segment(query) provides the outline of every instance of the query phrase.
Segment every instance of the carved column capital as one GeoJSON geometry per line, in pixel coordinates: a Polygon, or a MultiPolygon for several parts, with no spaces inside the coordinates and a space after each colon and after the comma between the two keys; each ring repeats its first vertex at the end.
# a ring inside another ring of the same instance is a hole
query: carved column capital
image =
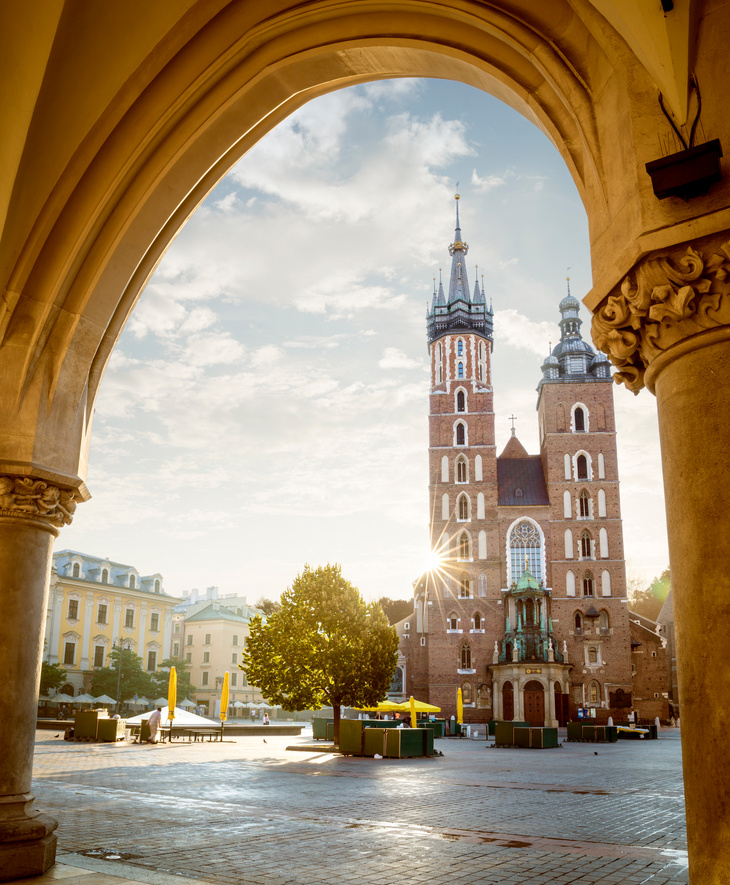
{"type": "Polygon", "coordinates": [[[617,383],[622,383],[635,394],[645,386],[645,374],[650,365],[669,349],[691,337],[724,326],[730,326],[730,239],[727,232],[645,257],[599,305],[592,320],[592,335],[597,348],[607,354],[618,371],[614,376],[617,383]]]}
{"type": "Polygon", "coordinates": [[[51,527],[59,528],[71,524],[80,496],[73,490],[64,489],[46,481],[27,476],[0,475],[0,518],[7,517],[19,518],[51,527]]]}

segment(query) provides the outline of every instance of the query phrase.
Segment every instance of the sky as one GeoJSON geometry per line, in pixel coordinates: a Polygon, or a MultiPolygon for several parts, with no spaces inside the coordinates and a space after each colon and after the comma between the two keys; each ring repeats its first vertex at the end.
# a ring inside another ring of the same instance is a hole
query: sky
{"type": "MultiPolygon", "coordinates": [[[[430,80],[392,80],[344,89],[309,102],[266,136],[223,178],[173,241],[140,298],[110,361],[96,402],[88,481],[92,496],[55,544],[57,549],[69,548],[132,565],[144,575],[161,572],[168,594],[216,586],[222,594],[277,598],[305,566],[336,562],[366,599],[407,598],[428,557],[427,421],[428,373],[425,314],[440,267],[448,274],[454,229],[454,194],[459,188],[461,229],[474,275],[481,275],[495,314],[493,375],[498,453],[508,440],[513,413],[518,436],[530,453],[538,453],[536,390],[542,362],[559,337],[559,304],[567,288],[580,300],[592,286],[587,220],[578,192],[555,146],[533,125],[494,98],[464,84],[430,80]]],[[[615,386],[625,545],[629,576],[645,584],[668,564],[655,399],[646,391],[637,397],[615,386]]],[[[588,311],[582,310],[584,338],[590,340],[588,311]]]]}

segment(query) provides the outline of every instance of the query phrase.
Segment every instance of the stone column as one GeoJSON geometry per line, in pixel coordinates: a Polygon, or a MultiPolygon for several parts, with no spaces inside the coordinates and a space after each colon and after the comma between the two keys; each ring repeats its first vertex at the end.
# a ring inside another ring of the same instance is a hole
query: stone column
{"type": "Polygon", "coordinates": [[[37,479],[2,475],[0,479],[0,582],[3,616],[0,620],[0,672],[6,675],[4,691],[0,695],[0,863],[0,882],[42,874],[55,863],[57,821],[34,810],[31,789],[32,764],[42,652],[53,544],[59,527],[70,522],[76,506],[74,494],[37,479]]]}
{"type": "Polygon", "coordinates": [[[645,384],[657,397],[666,503],[676,635],[690,878],[693,885],[723,885],[730,880],[730,754],[727,745],[730,692],[730,658],[727,641],[730,605],[730,232],[645,257],[597,309],[592,325],[596,346],[607,352],[619,370],[618,379],[636,393],[645,384]]]}

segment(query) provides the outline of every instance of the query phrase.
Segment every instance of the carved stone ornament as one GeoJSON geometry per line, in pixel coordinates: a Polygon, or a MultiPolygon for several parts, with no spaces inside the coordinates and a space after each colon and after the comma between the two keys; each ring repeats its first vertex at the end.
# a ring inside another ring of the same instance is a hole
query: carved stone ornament
{"type": "Polygon", "coordinates": [[[730,324],[730,240],[713,240],[702,242],[702,249],[684,245],[677,256],[662,256],[644,259],[620,284],[620,293],[611,294],[601,303],[592,320],[592,336],[597,348],[606,353],[618,371],[613,378],[636,394],[644,385],[644,375],[651,362],[670,347],[691,336],[710,329],[730,324]]]}
{"type": "Polygon", "coordinates": [[[76,495],[74,491],[63,489],[45,481],[25,476],[14,476],[0,475],[0,516],[10,516],[42,521],[57,528],[70,524],[77,506],[76,495]]]}

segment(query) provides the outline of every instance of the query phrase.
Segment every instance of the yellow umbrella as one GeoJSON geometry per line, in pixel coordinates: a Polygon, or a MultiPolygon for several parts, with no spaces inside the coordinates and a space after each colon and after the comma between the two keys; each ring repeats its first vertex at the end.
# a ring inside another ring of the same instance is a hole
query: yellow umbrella
{"type": "Polygon", "coordinates": [[[417,728],[417,723],[416,702],[412,695],[409,702],[411,722],[411,728],[417,728]]]}
{"type": "Polygon", "coordinates": [[[388,712],[401,711],[407,708],[407,705],[386,701],[380,703],[375,706],[368,706],[356,708],[356,710],[364,712],[388,712]]]}
{"type": "Polygon", "coordinates": [[[459,688],[457,694],[457,721],[460,725],[463,724],[463,701],[462,690],[463,689],[459,688]]]}
{"type": "Polygon", "coordinates": [[[223,684],[221,695],[219,719],[223,722],[227,719],[227,711],[229,700],[229,673],[227,670],[224,675],[223,684]]]}
{"type": "Polygon", "coordinates": [[[170,670],[168,689],[168,719],[172,721],[175,717],[175,712],[177,693],[177,682],[176,669],[173,665],[170,670]]]}
{"type": "MultiPolygon", "coordinates": [[[[441,712],[441,708],[412,698],[413,703],[417,712],[441,712]]],[[[411,708],[411,701],[393,705],[391,709],[401,712],[409,712],[411,708]]]]}

